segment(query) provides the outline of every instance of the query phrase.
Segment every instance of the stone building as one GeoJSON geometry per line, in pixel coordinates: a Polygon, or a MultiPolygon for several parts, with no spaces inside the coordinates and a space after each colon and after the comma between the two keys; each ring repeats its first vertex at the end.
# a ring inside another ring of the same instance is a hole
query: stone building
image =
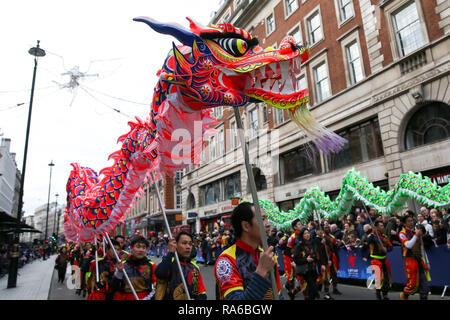
{"type": "Polygon", "coordinates": [[[0,210],[5,212],[13,217],[17,217],[18,201],[20,190],[20,186],[21,174],[17,167],[15,158],[16,154],[10,151],[11,143],[11,139],[2,137],[0,147],[0,210]]]}
{"type": "MultiPolygon", "coordinates": [[[[150,231],[164,232],[165,228],[162,211],[158,201],[155,185],[146,183],[143,186],[144,194],[140,197],[136,196],[136,201],[134,207],[130,211],[125,223],[116,228],[116,234],[130,236],[134,234],[139,234],[147,236],[150,231]]],[[[165,209],[170,228],[172,228],[182,223],[181,202],[181,182],[182,172],[178,171],[174,178],[167,178],[166,183],[163,183],[163,180],[159,180],[158,187],[161,199],[165,205],[165,209]]]]}
{"type": "MultiPolygon", "coordinates": [[[[291,35],[300,43],[308,43],[311,53],[310,59],[303,64],[298,80],[299,88],[309,88],[309,108],[315,119],[349,141],[338,154],[325,155],[310,145],[305,136],[289,118],[287,112],[270,107],[263,103],[249,104],[240,109],[250,150],[250,156],[260,199],[268,199],[284,210],[292,209],[309,187],[318,186],[333,199],[339,192],[344,174],[353,167],[377,186],[386,190],[393,187],[401,174],[409,171],[420,172],[442,185],[447,184],[450,173],[450,87],[449,83],[450,59],[450,0],[329,0],[230,0],[223,1],[211,20],[211,24],[226,22],[245,29],[258,38],[262,48],[276,47],[286,35],[291,35]]],[[[185,169],[182,182],[182,202],[183,224],[190,223],[195,231],[214,227],[217,218],[232,213],[234,198],[251,198],[233,111],[227,107],[216,107],[215,114],[218,134],[210,139],[203,151],[202,164],[185,169]]],[[[409,206],[417,210],[416,204],[410,201],[409,206]]]]}

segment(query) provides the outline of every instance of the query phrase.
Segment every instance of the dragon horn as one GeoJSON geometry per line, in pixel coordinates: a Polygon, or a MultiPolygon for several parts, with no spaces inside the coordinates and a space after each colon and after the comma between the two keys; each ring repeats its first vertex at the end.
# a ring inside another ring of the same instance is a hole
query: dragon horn
{"type": "Polygon", "coordinates": [[[174,23],[168,24],[170,23],[160,23],[153,19],[148,17],[136,17],[132,21],[143,22],[150,26],[154,30],[159,33],[171,35],[181,42],[184,46],[185,45],[192,47],[194,40],[198,42],[202,41],[200,37],[190,31],[186,30],[185,28],[180,25],[174,23]]]}

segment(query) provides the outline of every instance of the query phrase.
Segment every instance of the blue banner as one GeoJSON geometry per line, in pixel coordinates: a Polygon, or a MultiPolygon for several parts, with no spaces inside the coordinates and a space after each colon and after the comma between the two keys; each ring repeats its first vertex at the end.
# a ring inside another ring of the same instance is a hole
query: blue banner
{"type": "MultiPolygon", "coordinates": [[[[339,252],[340,264],[340,270],[338,270],[338,278],[361,279],[365,280],[372,276],[372,270],[369,261],[363,261],[363,257],[367,256],[360,248],[348,251],[348,250],[340,248],[339,252]]],[[[431,267],[430,273],[431,277],[431,281],[430,285],[441,287],[450,284],[450,274],[449,270],[450,262],[450,251],[445,244],[437,247],[433,247],[426,251],[431,267]]],[[[404,264],[401,249],[399,246],[395,246],[392,251],[387,254],[391,268],[392,283],[406,284],[406,278],[404,264]]]]}

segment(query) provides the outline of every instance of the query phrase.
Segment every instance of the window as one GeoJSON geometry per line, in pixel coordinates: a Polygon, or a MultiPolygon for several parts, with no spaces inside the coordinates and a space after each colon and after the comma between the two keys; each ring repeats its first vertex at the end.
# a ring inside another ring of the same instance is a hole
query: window
{"type": "Polygon", "coordinates": [[[434,103],[431,103],[421,108],[416,112],[414,114],[409,121],[406,127],[405,136],[405,149],[410,149],[419,146],[433,143],[450,138],[450,106],[444,103],[438,102],[434,103]]]}
{"type": "Polygon", "coordinates": [[[191,209],[195,208],[196,204],[195,206],[195,198],[193,194],[191,193],[189,193],[187,200],[187,209],[191,209]]]}
{"type": "Polygon", "coordinates": [[[311,46],[323,39],[323,34],[322,30],[320,13],[321,12],[317,11],[316,12],[311,15],[311,16],[307,18],[307,26],[309,41],[311,45],[311,46]]]}
{"type": "Polygon", "coordinates": [[[258,121],[258,110],[256,107],[249,112],[249,124],[250,128],[251,138],[256,137],[258,134],[258,128],[259,130],[258,121]]]}
{"type": "Polygon", "coordinates": [[[217,154],[216,151],[216,136],[212,136],[210,140],[210,158],[211,160],[215,159],[217,154]]]}
{"type": "Polygon", "coordinates": [[[219,157],[225,154],[225,150],[224,135],[224,128],[220,129],[218,136],[218,141],[217,152],[219,157]]]}
{"type": "Polygon", "coordinates": [[[238,172],[234,174],[223,179],[224,183],[224,200],[227,200],[238,197],[241,197],[241,189],[240,176],[240,172],[238,172]]]}
{"type": "Polygon", "coordinates": [[[266,18],[266,29],[267,35],[271,34],[275,29],[275,23],[274,16],[275,15],[271,14],[266,18]]]}
{"type": "Polygon", "coordinates": [[[365,122],[349,128],[337,133],[342,137],[348,140],[341,151],[335,154],[330,154],[325,157],[325,171],[327,172],[348,166],[367,161],[380,157],[384,155],[378,119],[374,118],[365,122]]]}
{"type": "Polygon", "coordinates": [[[285,0],[285,5],[286,15],[287,17],[291,15],[292,13],[298,9],[298,4],[297,0],[285,0]]]}
{"type": "Polygon", "coordinates": [[[234,149],[238,146],[238,135],[236,123],[234,120],[230,122],[230,128],[231,148],[234,149]]]}
{"type": "Polygon", "coordinates": [[[223,115],[223,107],[221,106],[219,106],[215,108],[215,115],[216,119],[220,119],[223,115]]]}
{"type": "Polygon", "coordinates": [[[316,92],[317,98],[317,102],[321,102],[331,96],[330,84],[329,83],[327,66],[325,62],[322,62],[321,64],[316,67],[313,68],[315,83],[316,92]]]}
{"type": "Polygon", "coordinates": [[[301,33],[300,26],[297,26],[288,33],[288,35],[293,37],[295,40],[297,44],[299,44],[303,42],[301,33]]]}
{"type": "Polygon", "coordinates": [[[425,42],[420,23],[416,3],[413,1],[408,4],[394,13],[392,16],[394,31],[400,57],[401,56],[405,56],[419,48],[425,44],[425,42]]]}
{"type": "Polygon", "coordinates": [[[219,180],[209,184],[201,188],[203,192],[204,198],[204,205],[208,205],[212,204],[217,203],[219,202],[220,194],[220,184],[219,180]]]}
{"type": "Polygon", "coordinates": [[[206,155],[206,147],[203,147],[202,150],[201,164],[205,164],[207,162],[206,155]]]}
{"type": "Polygon", "coordinates": [[[182,195],[181,188],[177,188],[175,195],[175,209],[181,209],[182,207],[182,195]]]}
{"type": "Polygon", "coordinates": [[[351,84],[355,84],[363,79],[362,63],[359,50],[357,41],[356,40],[346,46],[346,50],[349,74],[351,84]]]}
{"type": "Polygon", "coordinates": [[[320,173],[320,167],[316,166],[320,163],[320,154],[318,150],[313,146],[307,147],[302,145],[301,147],[280,155],[280,183],[283,184],[295,181],[302,177],[309,175],[320,173]]]}
{"type": "Polygon", "coordinates": [[[267,106],[265,103],[263,106],[263,121],[265,124],[268,120],[268,113],[267,106]]]}
{"type": "Polygon", "coordinates": [[[284,122],[284,110],[282,109],[277,108],[273,108],[274,112],[275,119],[275,123],[276,125],[280,124],[284,122]]]}
{"type": "Polygon", "coordinates": [[[297,87],[299,91],[306,89],[307,89],[308,85],[307,84],[306,76],[304,74],[300,76],[297,80],[297,87]]]}
{"type": "Polygon", "coordinates": [[[343,22],[354,16],[354,14],[352,0],[336,0],[338,1],[339,13],[339,18],[340,22],[343,22]]]}
{"type": "Polygon", "coordinates": [[[222,21],[225,23],[229,23],[229,20],[231,16],[231,9],[230,7],[224,15],[223,14],[222,21]]]}
{"type": "Polygon", "coordinates": [[[182,180],[183,172],[182,170],[178,170],[177,172],[176,170],[174,184],[177,185],[178,185],[182,184],[182,180]]]}
{"type": "Polygon", "coordinates": [[[201,187],[200,189],[204,203],[204,205],[208,205],[216,203],[220,201],[228,200],[235,197],[240,197],[241,193],[240,172],[236,173],[201,187]]]}

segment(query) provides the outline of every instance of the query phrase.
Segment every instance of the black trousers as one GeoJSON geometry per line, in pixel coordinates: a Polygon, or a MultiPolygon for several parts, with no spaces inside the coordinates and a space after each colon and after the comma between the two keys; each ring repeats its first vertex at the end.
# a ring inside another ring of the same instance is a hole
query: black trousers
{"type": "Polygon", "coordinates": [[[304,276],[304,278],[307,284],[305,289],[303,293],[305,298],[305,300],[315,300],[316,296],[318,292],[317,282],[318,274],[315,270],[308,270],[308,271],[304,276]]]}
{"type": "Polygon", "coordinates": [[[67,269],[67,265],[60,265],[58,268],[58,280],[62,282],[64,282],[65,278],[66,271],[67,269]]]}

